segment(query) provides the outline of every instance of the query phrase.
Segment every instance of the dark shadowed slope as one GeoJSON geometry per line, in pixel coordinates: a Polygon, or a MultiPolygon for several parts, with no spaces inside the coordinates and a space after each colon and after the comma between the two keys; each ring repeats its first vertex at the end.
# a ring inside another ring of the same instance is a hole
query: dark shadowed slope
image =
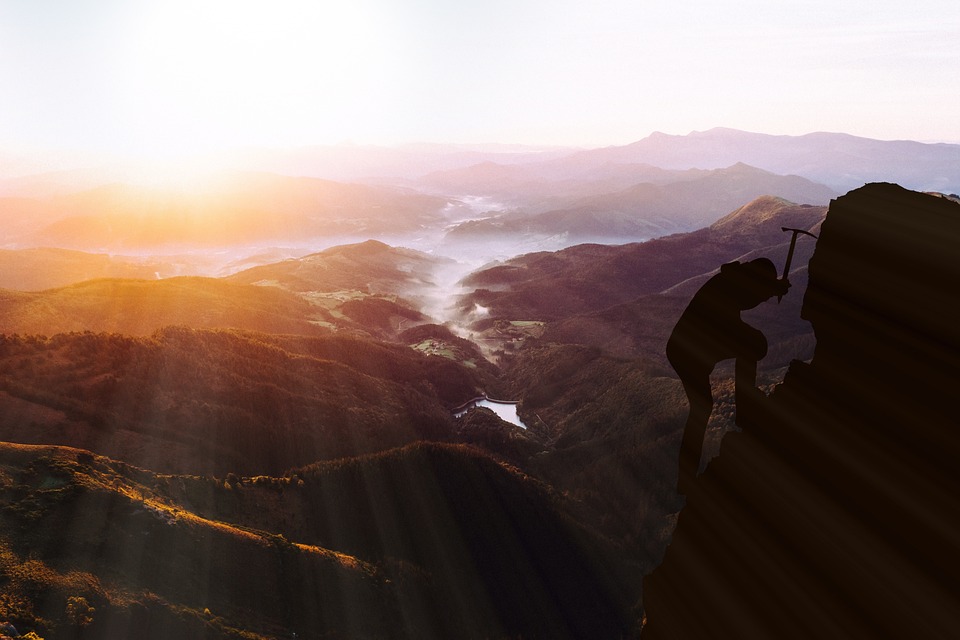
{"type": "Polygon", "coordinates": [[[613,640],[636,635],[637,569],[604,539],[572,522],[564,513],[568,501],[537,482],[466,447],[418,445],[373,456],[311,466],[286,477],[208,477],[160,475],[75,449],[0,444],[0,576],[5,584],[0,613],[23,631],[36,631],[49,640],[78,637],[65,608],[69,597],[81,597],[95,609],[81,637],[93,639],[136,638],[234,639],[325,638],[405,638],[421,640],[455,638],[530,638],[613,640]]]}
{"type": "Polygon", "coordinates": [[[385,567],[389,572],[404,571],[427,578],[429,586],[409,582],[410,591],[403,594],[403,614],[442,637],[619,638],[632,632],[636,622],[636,567],[628,556],[563,515],[571,503],[542,484],[468,447],[420,444],[367,457],[322,463],[292,472],[301,483],[295,491],[278,492],[252,482],[236,487],[233,493],[218,488],[204,504],[211,516],[257,528],[270,526],[289,539],[307,541],[339,550],[385,567]]]}
{"type": "MultiPolygon", "coordinates": [[[[531,254],[476,273],[469,280],[478,290],[466,300],[490,300],[489,316],[475,316],[474,330],[503,348],[501,383],[508,397],[520,399],[519,412],[531,431],[550,444],[545,453],[532,456],[525,468],[579,497],[587,519],[612,537],[636,546],[649,567],[660,559],[677,505],[675,498],[676,455],[686,410],[681,385],[662,354],[671,330],[699,285],[724,262],[767,254],[782,267],[790,237],[781,226],[817,229],[826,208],[796,205],[766,196],[737,209],[707,229],[638,244],[610,247],[588,244],[553,253],[531,254]]],[[[814,246],[813,239],[805,238],[798,243],[791,279],[795,285],[779,306],[773,301],[755,310],[749,320],[769,337],[770,353],[760,366],[764,382],[783,379],[781,369],[793,358],[811,356],[813,339],[809,324],[799,317],[807,260],[814,246]]],[[[732,425],[732,386],[723,365],[716,373],[717,408],[707,435],[706,455],[713,456],[724,431],[732,425]]]]}
{"type": "MultiPolygon", "coordinates": [[[[677,251],[672,267],[682,269],[712,253],[716,262],[711,265],[704,264],[705,271],[681,281],[658,293],[646,295],[602,309],[575,315],[549,324],[543,336],[545,340],[599,346],[609,353],[625,356],[642,355],[664,363],[663,349],[668,335],[691,297],[716,271],[720,264],[733,260],[747,261],[762,256],[773,260],[778,269],[783,269],[791,235],[782,231],[783,226],[800,228],[817,233],[825,208],[797,208],[778,199],[764,197],[738,209],[695,237],[698,244],[690,244],[688,252],[677,251]]],[[[770,344],[770,351],[762,366],[769,369],[786,366],[790,359],[812,355],[812,332],[809,324],[800,317],[800,308],[807,281],[807,263],[813,251],[815,240],[802,235],[796,245],[790,276],[792,286],[788,294],[777,303],[763,304],[744,314],[750,323],[762,329],[770,344]]],[[[669,272],[671,264],[667,262],[659,270],[669,272]]]]}
{"type": "Polygon", "coordinates": [[[638,243],[618,246],[582,245],[556,252],[528,254],[474,273],[464,279],[463,284],[476,290],[461,299],[460,308],[469,314],[477,304],[487,308],[492,318],[557,321],[577,314],[594,312],[644,296],[661,292],[684,281],[710,272],[723,263],[756,251],[773,250],[785,254],[789,236],[781,231],[782,226],[810,229],[823,218],[825,208],[791,204],[781,199],[765,196],[739,208],[706,229],[638,243]]]}
{"type": "Polygon", "coordinates": [[[809,269],[810,280],[802,311],[816,332],[816,352],[810,364],[795,362],[773,396],[743,416],[744,432],[727,435],[719,453],[688,498],[662,566],[646,579],[644,596],[648,623],[643,638],[947,638],[955,636],[960,620],[956,581],[960,566],[960,536],[954,523],[960,489],[956,468],[960,454],[955,393],[960,369],[959,264],[956,248],[960,239],[960,206],[946,199],[912,192],[891,184],[870,184],[832,202],[809,269]]]}
{"type": "Polygon", "coordinates": [[[400,623],[394,591],[375,567],[347,555],[312,545],[294,544],[270,531],[235,527],[194,514],[188,498],[173,501],[170,488],[198,479],[161,476],[79,450],[47,446],[39,447],[1,443],[0,454],[0,577],[4,581],[0,615],[23,633],[31,631],[48,640],[75,638],[183,638],[267,640],[289,636],[295,630],[303,637],[389,637],[400,623]],[[83,629],[66,608],[71,598],[87,619],[83,629]]]}

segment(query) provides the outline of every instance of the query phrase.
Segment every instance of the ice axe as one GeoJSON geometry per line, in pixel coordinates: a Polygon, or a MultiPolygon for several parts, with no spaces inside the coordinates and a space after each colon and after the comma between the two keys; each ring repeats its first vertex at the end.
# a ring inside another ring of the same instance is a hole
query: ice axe
{"type": "MultiPolygon", "coordinates": [[[[788,277],[790,270],[795,249],[798,234],[804,234],[817,239],[817,236],[805,230],[794,228],[781,227],[783,232],[792,232],[792,235],[790,245],[786,259],[782,276],[781,281],[786,281],[788,277]]],[[[778,304],[782,299],[782,294],[778,296],[778,304]]]]}

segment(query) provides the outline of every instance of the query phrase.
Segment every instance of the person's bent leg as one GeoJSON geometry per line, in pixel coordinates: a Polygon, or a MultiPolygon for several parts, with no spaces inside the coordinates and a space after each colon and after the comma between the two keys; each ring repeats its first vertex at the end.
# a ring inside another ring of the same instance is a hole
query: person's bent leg
{"type": "Polygon", "coordinates": [[[762,396],[756,384],[758,360],[746,357],[740,357],[736,359],[735,370],[735,400],[736,414],[735,423],[742,428],[746,427],[756,413],[756,408],[762,396]]]}
{"type": "Polygon", "coordinates": [[[709,373],[692,379],[684,380],[683,385],[690,405],[690,409],[681,442],[679,462],[678,493],[687,494],[691,488],[699,470],[705,433],[709,417],[712,411],[713,402],[710,384],[709,373]]]}

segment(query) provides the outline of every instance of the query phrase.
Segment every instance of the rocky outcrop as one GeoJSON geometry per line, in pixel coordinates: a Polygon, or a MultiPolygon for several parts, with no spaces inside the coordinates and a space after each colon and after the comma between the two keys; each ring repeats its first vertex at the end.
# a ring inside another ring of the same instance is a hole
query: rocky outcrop
{"type": "Polygon", "coordinates": [[[719,452],[690,494],[661,566],[644,580],[646,622],[642,640],[673,638],[953,638],[960,627],[960,532],[955,522],[960,509],[960,405],[957,401],[960,369],[960,205],[940,197],[908,191],[892,184],[870,184],[832,201],[809,267],[809,284],[801,313],[813,326],[818,343],[811,363],[794,362],[773,395],[738,413],[744,430],[727,435],[719,452]]]}

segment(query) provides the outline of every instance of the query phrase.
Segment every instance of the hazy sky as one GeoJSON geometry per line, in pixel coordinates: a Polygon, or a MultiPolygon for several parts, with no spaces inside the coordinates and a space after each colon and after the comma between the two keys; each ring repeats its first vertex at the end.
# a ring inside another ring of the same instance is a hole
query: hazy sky
{"type": "Polygon", "coordinates": [[[587,145],[625,144],[657,131],[680,134],[721,126],[778,134],[839,131],[883,139],[908,138],[929,141],[960,141],[960,7],[955,0],[735,0],[598,0],[309,0],[256,2],[240,0],[0,0],[0,147],[58,147],[167,154],[248,145],[294,146],[318,143],[495,142],[587,145]]]}

